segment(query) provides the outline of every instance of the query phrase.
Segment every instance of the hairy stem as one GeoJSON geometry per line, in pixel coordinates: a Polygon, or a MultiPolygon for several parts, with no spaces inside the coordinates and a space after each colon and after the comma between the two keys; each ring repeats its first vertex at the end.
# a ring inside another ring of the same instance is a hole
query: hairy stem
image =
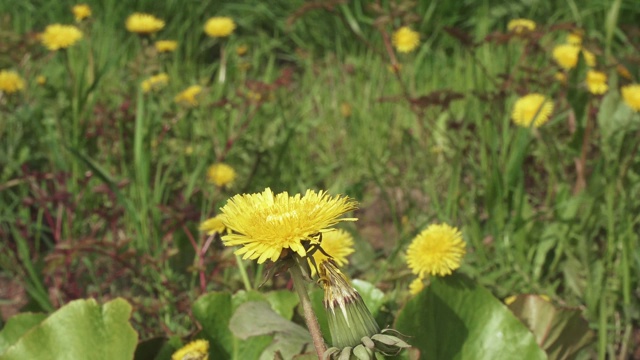
{"type": "Polygon", "coordinates": [[[291,275],[303,309],[303,313],[308,329],[310,333],[319,359],[322,359],[326,348],[317,318],[312,308],[311,301],[307,292],[301,270],[298,264],[296,263],[288,269],[291,275]]]}

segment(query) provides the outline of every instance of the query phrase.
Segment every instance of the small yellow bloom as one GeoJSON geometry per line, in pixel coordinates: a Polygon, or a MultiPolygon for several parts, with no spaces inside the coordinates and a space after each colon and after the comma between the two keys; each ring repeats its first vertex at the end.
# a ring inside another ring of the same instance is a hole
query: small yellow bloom
{"type": "Polygon", "coordinates": [[[76,26],[70,25],[53,24],[46,27],[44,32],[41,35],[41,40],[42,44],[52,51],[55,51],[61,49],[65,49],[73,45],[83,37],[82,33],[76,26]]]}
{"type": "Polygon", "coordinates": [[[226,37],[230,35],[235,29],[236,25],[232,18],[228,17],[213,17],[208,19],[204,27],[204,31],[208,36],[213,37],[226,37]]]}
{"type": "Polygon", "coordinates": [[[640,84],[631,84],[621,88],[621,91],[624,102],[635,111],[640,111],[640,84]]]}
{"type": "Polygon", "coordinates": [[[248,46],[246,45],[240,45],[236,47],[236,54],[239,56],[244,56],[248,51],[248,46]]]}
{"type": "Polygon", "coordinates": [[[408,27],[404,26],[395,31],[392,36],[392,42],[394,46],[399,52],[403,53],[407,53],[412,51],[418,47],[420,40],[419,33],[413,30],[408,27]]]}
{"type": "Polygon", "coordinates": [[[418,277],[412,281],[409,286],[409,290],[410,294],[414,296],[421,292],[424,288],[424,279],[420,277],[418,277]]]}
{"type": "Polygon", "coordinates": [[[80,22],[84,19],[90,17],[92,14],[90,7],[86,4],[79,4],[72,7],[72,12],[75,18],[76,22],[80,22]]]}
{"type": "Polygon", "coordinates": [[[594,54],[588,50],[582,48],[582,53],[585,60],[585,63],[588,65],[586,66],[592,67],[596,66],[596,59],[594,54]]]}
{"type": "Polygon", "coordinates": [[[586,81],[588,89],[592,94],[599,95],[604,94],[608,90],[607,77],[605,73],[598,71],[592,70],[588,70],[586,81]]]}
{"type": "Polygon", "coordinates": [[[533,127],[539,127],[548,121],[553,110],[553,103],[542,94],[532,93],[519,98],[516,102],[512,114],[512,120],[516,125],[524,127],[530,127],[533,122],[533,127]]]}
{"type": "Polygon", "coordinates": [[[194,106],[198,105],[197,97],[202,91],[202,87],[197,85],[192,85],[178,94],[174,99],[176,103],[182,104],[188,106],[194,106]]]}
{"type": "Polygon", "coordinates": [[[342,221],[355,221],[355,218],[339,218],[344,214],[357,208],[357,203],[347,197],[332,197],[323,191],[317,192],[309,190],[303,195],[298,194],[291,196],[286,192],[275,195],[268,187],[263,193],[237,195],[230,199],[220,212],[226,216],[223,220],[226,227],[235,233],[223,236],[222,240],[225,246],[243,246],[235,252],[239,255],[244,254],[243,259],[257,259],[257,263],[263,263],[268,259],[272,261],[278,260],[285,249],[289,249],[300,256],[306,257],[309,245],[320,244],[320,238],[319,234],[329,232],[333,226],[342,221]]]}
{"type": "Polygon", "coordinates": [[[17,73],[13,71],[1,70],[0,73],[0,91],[9,94],[11,94],[23,90],[25,85],[24,81],[17,73]]]}
{"type": "Polygon", "coordinates": [[[578,46],[569,44],[563,44],[555,47],[552,54],[557,63],[564,69],[569,70],[573,68],[577,65],[578,59],[578,55],[582,52],[584,58],[586,63],[590,68],[596,65],[595,55],[586,49],[582,49],[578,46]]]}
{"type": "Polygon", "coordinates": [[[519,34],[523,33],[527,31],[533,31],[536,27],[536,23],[532,20],[520,18],[521,19],[516,19],[510,20],[507,26],[508,31],[513,32],[519,34]]]}
{"type": "Polygon", "coordinates": [[[224,163],[217,163],[210,166],[207,171],[207,177],[208,181],[214,184],[219,187],[223,187],[229,185],[235,180],[236,174],[235,170],[230,166],[224,163]]]}
{"type": "Polygon", "coordinates": [[[176,49],[178,44],[177,41],[165,40],[159,40],[161,41],[156,41],[154,45],[157,51],[160,53],[168,52],[172,52],[176,49]]]}
{"type": "Polygon", "coordinates": [[[42,86],[46,84],[47,80],[45,76],[41,75],[40,75],[36,77],[36,80],[37,84],[42,86]]]}
{"type": "Polygon", "coordinates": [[[144,80],[141,84],[144,93],[147,93],[151,91],[155,91],[160,89],[164,87],[168,84],[169,78],[166,73],[161,73],[150,77],[144,80]]]}
{"type": "Polygon", "coordinates": [[[567,77],[566,73],[562,72],[556,72],[558,73],[554,74],[554,78],[558,81],[563,84],[563,85],[567,83],[567,77]]]}
{"type": "Polygon", "coordinates": [[[199,227],[199,230],[206,233],[208,235],[212,235],[216,233],[222,234],[226,228],[222,220],[223,215],[218,215],[208,219],[201,223],[199,227]]]}
{"type": "Polygon", "coordinates": [[[459,230],[446,224],[432,224],[415,237],[407,250],[407,263],[412,272],[422,278],[428,275],[432,275],[443,276],[451,274],[453,270],[459,268],[462,257],[466,254],[465,244],[459,230]]]}
{"type": "Polygon", "coordinates": [[[568,34],[566,40],[567,44],[573,45],[576,46],[581,46],[582,44],[582,33],[578,32],[573,32],[568,34]]]}
{"type": "Polygon", "coordinates": [[[191,342],[178,350],[172,355],[171,360],[208,360],[209,344],[208,340],[200,339],[191,342]]]}
{"type": "MultiPolygon", "coordinates": [[[[347,257],[354,252],[353,246],[354,242],[352,237],[349,232],[339,229],[338,230],[326,232],[322,234],[322,240],[320,244],[321,247],[324,252],[318,250],[313,254],[313,258],[316,264],[326,261],[328,258],[324,253],[329,255],[339,266],[345,266],[348,262],[347,257]]],[[[312,275],[315,274],[315,270],[313,266],[311,266],[312,271],[312,275]]]]}
{"type": "Polygon", "coordinates": [[[157,32],[162,29],[165,25],[164,21],[155,17],[152,15],[144,13],[134,13],[127,18],[125,25],[127,30],[131,32],[146,35],[152,34],[157,32]]]}

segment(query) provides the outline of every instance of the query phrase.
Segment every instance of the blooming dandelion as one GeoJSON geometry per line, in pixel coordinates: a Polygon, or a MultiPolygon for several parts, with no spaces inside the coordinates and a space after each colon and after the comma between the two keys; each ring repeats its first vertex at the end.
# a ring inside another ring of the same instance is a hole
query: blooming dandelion
{"type": "Polygon", "coordinates": [[[197,97],[202,91],[202,87],[198,85],[192,85],[178,94],[174,99],[175,102],[186,106],[197,106],[198,102],[197,97]]]}
{"type": "Polygon", "coordinates": [[[582,52],[585,62],[589,67],[594,67],[596,63],[595,55],[591,52],[585,49],[581,49],[579,46],[568,44],[563,44],[555,47],[552,52],[552,55],[554,59],[560,66],[566,70],[569,70],[575,68],[577,64],[579,54],[582,52]]]}
{"type": "Polygon", "coordinates": [[[235,180],[236,174],[235,170],[230,166],[226,164],[222,163],[217,163],[210,166],[207,171],[207,178],[209,182],[214,184],[219,187],[223,187],[231,184],[235,180]]]}
{"type": "MultiPolygon", "coordinates": [[[[329,255],[332,260],[335,261],[338,266],[345,266],[348,262],[347,257],[355,251],[353,247],[354,243],[353,238],[350,233],[341,229],[336,230],[323,233],[320,245],[323,251],[318,250],[313,253],[313,259],[315,264],[319,264],[330,259],[325,253],[329,255]]],[[[311,260],[309,260],[311,268],[312,276],[315,275],[315,267],[311,264],[311,260]]]]}
{"type": "Polygon", "coordinates": [[[607,75],[603,72],[592,70],[588,70],[586,80],[587,87],[590,92],[595,95],[601,95],[605,93],[608,89],[607,79],[607,75]]]}
{"type": "Polygon", "coordinates": [[[152,91],[156,91],[163,88],[168,84],[169,80],[169,76],[165,73],[161,73],[150,77],[146,79],[141,83],[141,87],[144,93],[147,93],[152,91]]]}
{"type": "Polygon", "coordinates": [[[424,279],[420,277],[418,277],[412,281],[409,286],[409,290],[410,294],[414,296],[421,292],[424,288],[424,279]]]}
{"type": "Polygon", "coordinates": [[[190,342],[186,345],[178,350],[172,355],[171,360],[208,360],[209,346],[209,341],[202,339],[190,342]]]}
{"type": "Polygon", "coordinates": [[[554,79],[561,83],[561,84],[566,85],[567,83],[567,77],[566,73],[562,72],[556,72],[554,75],[554,79]]]}
{"type": "Polygon", "coordinates": [[[466,254],[465,244],[459,230],[446,224],[435,224],[428,227],[415,237],[407,250],[407,263],[412,272],[422,278],[428,275],[444,276],[451,274],[453,270],[459,268],[462,257],[466,254]]]}
{"type": "Polygon", "coordinates": [[[232,34],[236,27],[236,25],[232,18],[228,17],[213,17],[208,19],[204,27],[204,31],[208,36],[217,38],[222,37],[226,37],[232,34]]]}
{"type": "Polygon", "coordinates": [[[16,72],[12,71],[4,70],[0,70],[0,91],[7,94],[11,94],[15,93],[24,89],[25,84],[23,79],[16,72]]]}
{"type": "Polygon", "coordinates": [[[218,215],[208,219],[204,221],[200,224],[199,229],[202,232],[204,232],[208,235],[212,235],[216,233],[221,234],[226,230],[226,228],[223,222],[223,215],[218,215]]]}
{"type": "Polygon", "coordinates": [[[156,41],[154,44],[155,49],[160,53],[164,53],[171,52],[175,51],[178,45],[177,41],[167,40],[159,40],[161,41],[156,41]]]}
{"type": "Polygon", "coordinates": [[[62,49],[66,49],[78,42],[83,36],[82,32],[76,26],[70,25],[53,24],[46,27],[44,32],[41,35],[41,43],[51,51],[56,51],[62,49]]]}
{"type": "Polygon", "coordinates": [[[165,26],[165,22],[163,20],[159,19],[152,15],[144,13],[134,13],[127,18],[125,24],[126,29],[130,32],[136,33],[142,35],[149,35],[155,33],[159,31],[165,26]]]}
{"type": "Polygon", "coordinates": [[[404,26],[395,31],[392,36],[392,44],[399,52],[403,53],[407,53],[413,51],[419,44],[420,39],[418,32],[414,31],[408,27],[404,26]]]}
{"type": "Polygon", "coordinates": [[[291,197],[286,191],[276,195],[268,188],[261,193],[237,195],[230,199],[221,211],[225,216],[223,220],[226,227],[235,233],[221,237],[225,246],[242,246],[235,253],[239,255],[244,255],[242,259],[256,259],[259,264],[267,260],[276,261],[285,249],[289,249],[302,257],[307,256],[307,248],[303,242],[310,244],[319,244],[319,234],[327,232],[335,225],[343,221],[355,221],[355,218],[339,218],[344,214],[357,208],[357,203],[349,198],[340,196],[332,197],[323,191],[317,192],[309,189],[304,195],[297,194],[291,197]]]}
{"type": "Polygon", "coordinates": [[[575,46],[581,46],[582,44],[582,33],[580,32],[573,32],[568,34],[566,39],[566,43],[575,46]]]}
{"type": "Polygon", "coordinates": [[[640,84],[631,84],[621,88],[621,91],[624,102],[631,108],[636,111],[640,111],[640,84]]]}
{"type": "Polygon", "coordinates": [[[511,19],[507,25],[507,31],[513,32],[517,34],[521,34],[527,31],[534,31],[536,27],[536,23],[528,19],[521,18],[517,19],[511,19]]]}
{"type": "Polygon", "coordinates": [[[86,4],[79,4],[72,7],[72,12],[75,18],[75,22],[80,22],[85,19],[91,16],[92,15],[91,8],[86,4]]]}
{"type": "Polygon", "coordinates": [[[519,98],[516,102],[512,114],[512,120],[516,125],[524,127],[530,127],[533,123],[533,127],[537,128],[544,124],[548,121],[553,110],[553,103],[542,94],[532,93],[519,98]]]}

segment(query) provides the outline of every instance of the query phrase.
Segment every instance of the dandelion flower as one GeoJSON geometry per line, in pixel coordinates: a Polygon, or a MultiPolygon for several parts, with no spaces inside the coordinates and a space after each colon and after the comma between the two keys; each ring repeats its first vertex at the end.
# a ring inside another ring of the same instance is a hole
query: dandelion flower
{"type": "Polygon", "coordinates": [[[19,91],[23,89],[25,85],[23,80],[17,73],[13,71],[1,70],[0,73],[0,92],[11,94],[19,91]]]}
{"type": "Polygon", "coordinates": [[[165,73],[161,73],[150,77],[144,80],[141,84],[144,93],[147,93],[151,91],[156,91],[166,86],[169,80],[169,76],[165,73]]]}
{"type": "Polygon", "coordinates": [[[581,49],[583,56],[587,65],[587,66],[592,67],[596,66],[596,59],[594,54],[588,50],[584,49],[581,49]]]}
{"type": "Polygon", "coordinates": [[[275,195],[268,187],[261,193],[237,195],[230,199],[220,211],[226,216],[223,220],[226,227],[236,233],[222,236],[223,243],[227,246],[242,246],[235,254],[244,254],[243,259],[257,259],[257,263],[262,263],[266,260],[276,261],[280,256],[283,250],[289,249],[303,257],[307,255],[307,249],[303,243],[307,241],[311,244],[319,244],[319,234],[327,232],[335,225],[342,221],[355,221],[355,218],[339,218],[344,214],[357,208],[357,203],[347,197],[332,197],[324,191],[316,192],[310,189],[303,195],[298,194],[291,196],[286,192],[275,195]]]}
{"type": "Polygon", "coordinates": [[[593,94],[598,95],[604,94],[608,89],[607,79],[607,75],[603,72],[592,70],[588,70],[586,81],[588,90],[593,94]]]}
{"type": "Polygon", "coordinates": [[[156,41],[154,45],[156,49],[159,53],[172,52],[176,49],[178,44],[177,41],[167,40],[159,40],[161,41],[156,41]]]}
{"type": "Polygon", "coordinates": [[[240,45],[236,47],[236,54],[239,56],[244,56],[248,51],[248,46],[246,45],[240,45]]]}
{"type": "Polygon", "coordinates": [[[47,80],[46,76],[40,75],[36,77],[36,81],[38,85],[44,86],[46,84],[47,80]]]}
{"type": "Polygon", "coordinates": [[[394,46],[399,52],[403,53],[407,53],[413,51],[419,44],[420,39],[418,32],[414,31],[408,27],[404,26],[395,31],[392,36],[392,42],[394,46]]]}
{"type": "Polygon", "coordinates": [[[536,23],[532,20],[520,18],[521,19],[516,19],[510,20],[507,26],[508,31],[513,32],[517,34],[520,34],[527,31],[533,31],[536,27],[536,23]]]}
{"type": "Polygon", "coordinates": [[[581,46],[582,44],[582,33],[578,32],[572,32],[567,35],[566,42],[568,44],[576,46],[581,46]]]}
{"type": "Polygon", "coordinates": [[[208,235],[212,235],[216,233],[222,234],[226,229],[226,228],[223,222],[223,215],[218,215],[208,219],[201,223],[199,227],[199,230],[206,233],[208,235]]]}
{"type": "Polygon", "coordinates": [[[620,64],[616,65],[616,70],[619,75],[624,78],[628,80],[631,80],[632,77],[630,72],[629,71],[624,65],[620,64]]]}
{"type": "Polygon", "coordinates": [[[232,183],[236,177],[236,173],[234,169],[230,166],[224,163],[217,163],[210,166],[207,171],[207,178],[209,182],[214,184],[219,187],[223,187],[228,185],[232,183]]]}
{"type": "Polygon", "coordinates": [[[569,70],[573,68],[577,65],[578,59],[578,55],[582,52],[584,58],[586,63],[590,68],[596,65],[595,55],[586,49],[581,49],[579,46],[568,44],[557,45],[553,50],[552,55],[556,62],[564,69],[569,70]]]}
{"type": "Polygon", "coordinates": [[[232,18],[226,17],[213,17],[208,19],[204,27],[204,31],[208,36],[213,37],[227,37],[233,32],[236,27],[236,25],[232,18]]]}
{"type": "Polygon", "coordinates": [[[127,18],[125,25],[127,30],[131,32],[136,33],[143,35],[149,35],[157,32],[162,29],[165,25],[164,21],[153,16],[153,15],[142,13],[134,13],[127,18]]]}
{"type": "Polygon", "coordinates": [[[194,106],[198,105],[197,97],[202,91],[202,87],[197,85],[192,85],[178,94],[174,99],[176,103],[177,103],[189,106],[194,106]]]}
{"type": "MultiPolygon", "coordinates": [[[[348,262],[347,257],[355,251],[353,247],[354,242],[352,237],[348,232],[340,229],[323,233],[321,244],[322,251],[318,250],[312,255],[316,265],[328,260],[329,258],[324,253],[330,255],[337,265],[342,266],[346,265],[348,262]]],[[[315,268],[310,261],[312,275],[315,275],[315,268]]]]}
{"type": "Polygon", "coordinates": [[[412,281],[409,286],[409,290],[410,294],[415,296],[416,295],[421,292],[424,288],[424,279],[420,277],[418,277],[412,281]]]}
{"type": "Polygon", "coordinates": [[[178,350],[172,355],[171,360],[208,360],[209,344],[208,340],[201,339],[190,342],[186,345],[178,350]]]}
{"type": "Polygon", "coordinates": [[[553,110],[553,103],[542,94],[532,93],[519,98],[516,102],[512,114],[512,120],[516,125],[524,127],[530,127],[532,123],[535,128],[539,127],[548,121],[553,110]]]}
{"type": "Polygon", "coordinates": [[[70,25],[53,24],[46,27],[44,32],[41,35],[41,40],[42,44],[52,51],[55,51],[61,49],[65,49],[73,45],[83,37],[82,33],[76,26],[70,25]]]}
{"type": "Polygon", "coordinates": [[[624,102],[635,111],[640,111],[640,84],[631,84],[621,88],[621,91],[624,102]]]}
{"type": "Polygon", "coordinates": [[[90,7],[86,4],[79,4],[72,7],[72,12],[75,18],[76,22],[80,22],[84,19],[90,17],[92,14],[90,7]]]}
{"type": "Polygon", "coordinates": [[[422,278],[428,275],[434,275],[443,276],[451,274],[453,270],[459,268],[462,258],[466,252],[465,245],[459,230],[446,224],[433,224],[428,227],[419,234],[414,239],[407,249],[407,263],[412,272],[422,278]]]}

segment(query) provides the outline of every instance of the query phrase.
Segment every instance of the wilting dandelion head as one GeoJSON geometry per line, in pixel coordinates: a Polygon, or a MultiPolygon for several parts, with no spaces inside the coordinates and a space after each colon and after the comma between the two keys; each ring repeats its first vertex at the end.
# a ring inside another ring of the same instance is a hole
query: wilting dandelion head
{"type": "Polygon", "coordinates": [[[134,13],[127,18],[125,25],[127,30],[131,32],[143,35],[147,35],[155,33],[161,30],[165,26],[165,22],[163,20],[159,19],[152,15],[144,13],[134,13]]]}
{"type": "Polygon", "coordinates": [[[223,215],[220,214],[212,218],[207,219],[200,224],[199,229],[201,232],[205,232],[208,235],[212,235],[216,233],[222,234],[226,228],[223,222],[223,215]]]}
{"type": "Polygon", "coordinates": [[[604,94],[608,89],[607,79],[607,75],[603,72],[593,70],[589,70],[587,73],[586,82],[588,90],[593,94],[598,95],[604,94]]]}
{"type": "Polygon", "coordinates": [[[176,103],[187,106],[197,106],[198,102],[197,97],[202,91],[202,87],[198,85],[192,85],[178,94],[174,99],[176,103]]]}
{"type": "Polygon", "coordinates": [[[424,288],[424,280],[422,277],[418,277],[412,281],[409,286],[409,290],[410,294],[415,296],[416,295],[421,292],[424,288]]]}
{"type": "Polygon", "coordinates": [[[631,84],[621,88],[621,91],[624,102],[635,111],[640,111],[640,84],[631,84]]]}
{"type": "Polygon", "coordinates": [[[46,27],[45,30],[41,35],[41,40],[42,44],[52,51],[55,51],[61,49],[65,49],[73,45],[80,40],[83,36],[82,32],[76,26],[70,25],[53,24],[46,27]]]}
{"type": "Polygon", "coordinates": [[[541,94],[536,93],[532,93],[519,98],[516,102],[512,114],[512,120],[516,125],[524,127],[530,127],[533,123],[533,127],[537,128],[544,124],[548,121],[553,110],[553,105],[552,101],[541,94]]]}
{"type": "Polygon", "coordinates": [[[172,355],[171,360],[208,360],[209,344],[208,340],[201,339],[190,342],[186,345],[178,350],[172,355]]]}
{"type": "MultiPolygon", "coordinates": [[[[350,233],[341,229],[336,230],[323,233],[321,243],[322,251],[318,250],[313,254],[313,258],[316,264],[319,264],[330,259],[324,253],[330,255],[337,265],[342,266],[346,265],[348,262],[347,257],[355,251],[353,247],[354,241],[350,233]]],[[[311,265],[312,275],[315,274],[315,267],[311,265]]]]}
{"type": "Polygon", "coordinates": [[[521,18],[517,19],[511,19],[507,25],[508,31],[513,32],[517,34],[521,34],[527,31],[531,31],[535,30],[536,26],[535,22],[528,19],[521,18]]]}
{"type": "Polygon", "coordinates": [[[7,70],[0,70],[0,91],[4,93],[11,94],[23,90],[25,85],[24,81],[16,72],[7,70]]]}
{"type": "Polygon", "coordinates": [[[344,214],[357,208],[357,203],[349,198],[340,196],[332,197],[323,191],[317,192],[309,189],[304,195],[297,194],[291,197],[287,192],[275,194],[268,188],[261,193],[236,195],[228,201],[221,211],[225,216],[223,220],[226,227],[236,233],[221,237],[225,246],[243,246],[235,252],[243,255],[243,259],[257,259],[257,263],[262,263],[268,259],[275,261],[279,258],[283,250],[289,249],[303,257],[307,255],[307,248],[303,242],[310,244],[320,244],[319,234],[329,231],[333,226],[342,221],[354,221],[354,218],[339,218],[344,214]]]}
{"type": "Polygon", "coordinates": [[[178,44],[177,41],[167,40],[159,40],[154,43],[156,50],[160,53],[172,52],[176,49],[178,44]]]}
{"type": "Polygon", "coordinates": [[[235,180],[236,174],[235,170],[230,166],[224,163],[217,163],[210,166],[207,171],[207,178],[209,182],[214,184],[219,187],[223,187],[231,184],[235,180]]]}
{"type": "Polygon", "coordinates": [[[207,20],[204,27],[204,31],[208,36],[213,37],[226,37],[232,34],[236,27],[236,25],[232,18],[228,17],[212,17],[207,20]]]}
{"type": "Polygon", "coordinates": [[[420,40],[419,33],[415,31],[408,27],[404,26],[395,31],[392,36],[392,45],[396,48],[398,52],[407,53],[413,51],[419,44],[420,40]]]}
{"type": "Polygon", "coordinates": [[[453,270],[459,268],[462,258],[466,252],[465,245],[459,230],[446,224],[433,224],[428,227],[419,234],[414,239],[407,249],[407,263],[412,272],[422,278],[428,275],[432,275],[443,276],[451,274],[453,270]]]}
{"type": "Polygon", "coordinates": [[[144,93],[147,93],[151,91],[156,91],[163,88],[167,85],[169,80],[169,76],[165,73],[161,73],[150,77],[144,80],[141,84],[144,93]]]}

